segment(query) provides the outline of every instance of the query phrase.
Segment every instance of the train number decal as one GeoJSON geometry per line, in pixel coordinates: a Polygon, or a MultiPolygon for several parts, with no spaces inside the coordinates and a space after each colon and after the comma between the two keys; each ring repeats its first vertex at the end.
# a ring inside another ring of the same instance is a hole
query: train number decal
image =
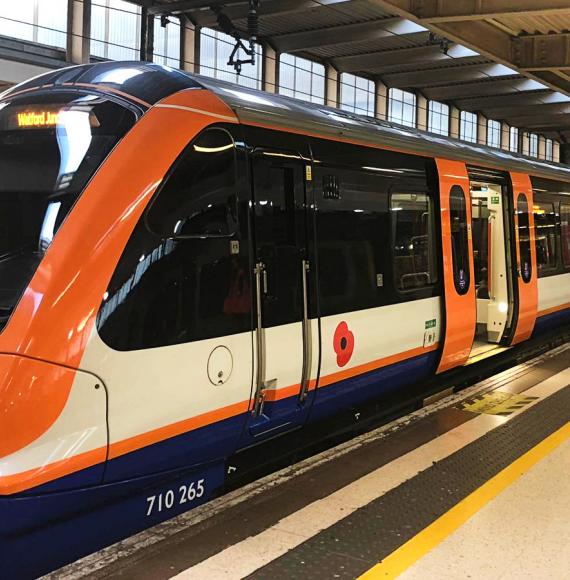
{"type": "Polygon", "coordinates": [[[171,489],[146,498],[148,508],[145,516],[150,516],[154,513],[159,513],[165,510],[169,510],[176,506],[182,505],[186,503],[191,503],[195,500],[201,498],[204,494],[205,490],[204,485],[205,480],[201,479],[196,482],[192,482],[188,485],[183,484],[179,486],[178,491],[171,489]]]}

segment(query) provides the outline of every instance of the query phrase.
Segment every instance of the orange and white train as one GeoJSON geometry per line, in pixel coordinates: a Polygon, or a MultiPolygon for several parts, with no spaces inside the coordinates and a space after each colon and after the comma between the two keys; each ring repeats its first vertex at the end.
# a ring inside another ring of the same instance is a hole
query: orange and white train
{"type": "Polygon", "coordinates": [[[17,86],[0,95],[0,575],[4,578],[31,578],[206,501],[224,482],[226,462],[236,451],[389,395],[392,399],[440,374],[523,341],[544,330],[554,331],[570,321],[570,170],[565,167],[406,128],[145,63],[103,63],[57,70],[17,86]]]}

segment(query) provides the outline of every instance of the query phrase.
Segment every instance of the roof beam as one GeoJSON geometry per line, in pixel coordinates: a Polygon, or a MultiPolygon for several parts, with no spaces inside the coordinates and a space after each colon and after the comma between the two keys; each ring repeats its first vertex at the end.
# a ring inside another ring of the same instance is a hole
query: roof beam
{"type": "Polygon", "coordinates": [[[541,89],[534,91],[527,91],[520,93],[509,93],[502,95],[497,95],[467,98],[457,100],[455,104],[461,109],[472,110],[483,109],[493,107],[497,107],[535,105],[554,103],[570,103],[570,97],[547,89],[541,89]]]}
{"type": "MultiPolygon", "coordinates": [[[[368,0],[373,4],[404,18],[408,18],[421,24],[429,25],[430,29],[438,34],[478,52],[484,56],[507,66],[513,66],[513,42],[511,36],[502,30],[483,20],[467,21],[463,20],[439,22],[428,22],[420,16],[425,13],[423,7],[442,0],[368,0]]],[[[543,82],[555,90],[561,90],[570,95],[570,84],[547,77],[538,76],[530,71],[523,71],[529,78],[543,82]]],[[[552,8],[551,0],[540,0],[540,10],[552,8]]],[[[516,4],[525,5],[528,0],[520,1],[516,4]]],[[[533,0],[533,4],[538,4],[537,0],[533,0]]],[[[568,9],[566,0],[564,7],[568,9]]],[[[497,0],[498,4],[503,0],[497,0]]],[[[512,5],[516,5],[513,0],[512,5]]]]}
{"type": "Polygon", "coordinates": [[[371,70],[377,71],[388,67],[424,63],[432,63],[453,59],[460,62],[464,59],[472,57],[476,54],[457,45],[450,46],[446,55],[442,50],[440,44],[419,46],[352,55],[336,57],[332,59],[335,68],[344,72],[349,72],[371,70]]]}
{"type": "Polygon", "coordinates": [[[509,0],[411,0],[407,2],[411,11],[416,13],[425,23],[436,23],[458,21],[470,21],[504,17],[511,15],[523,16],[536,15],[546,16],[552,13],[567,11],[569,7],[567,0],[509,0]]]}
{"type": "MultiPolygon", "coordinates": [[[[557,115],[566,114],[570,115],[570,103],[556,103],[552,104],[537,104],[525,106],[520,106],[516,107],[516,115],[521,116],[542,115],[543,120],[551,115],[557,115]]],[[[503,106],[504,107],[486,108],[485,111],[488,116],[492,118],[506,118],[512,116],[513,111],[513,107],[503,106]]]]}
{"type": "MultiPolygon", "coordinates": [[[[214,5],[223,5],[223,12],[233,21],[247,18],[248,9],[248,0],[182,0],[177,2],[168,4],[155,5],[149,10],[155,13],[168,13],[172,14],[184,12],[191,12],[192,17],[199,21],[201,26],[208,26],[216,24],[216,16],[209,8],[214,5]]],[[[258,14],[262,16],[283,15],[294,12],[321,8],[329,5],[346,4],[354,0],[262,0],[259,5],[258,14]]]]}
{"type": "Polygon", "coordinates": [[[566,132],[570,131],[570,122],[568,121],[564,123],[557,126],[545,125],[539,125],[531,127],[523,127],[533,133],[538,133],[543,135],[547,133],[555,133],[559,135],[566,132]]]}
{"type": "Polygon", "coordinates": [[[438,69],[431,69],[408,72],[389,74],[382,77],[384,82],[389,86],[401,88],[418,88],[448,83],[457,83],[463,81],[467,82],[479,79],[482,80],[489,78],[498,78],[511,75],[502,65],[490,64],[475,64],[471,65],[457,66],[438,69]]]}
{"type": "Polygon", "coordinates": [[[518,37],[513,40],[513,62],[520,68],[527,71],[537,71],[552,70],[570,67],[570,33],[563,33],[561,34],[554,34],[518,37]]]}
{"type": "Polygon", "coordinates": [[[462,98],[481,96],[512,94],[525,91],[536,90],[536,83],[528,79],[502,79],[498,80],[490,80],[478,82],[470,82],[427,88],[423,92],[426,97],[433,100],[447,101],[462,98]]]}
{"type": "MultiPolygon", "coordinates": [[[[562,102],[555,100],[554,96],[559,94],[546,89],[540,91],[511,93],[489,96],[482,96],[469,98],[459,99],[454,102],[459,109],[471,111],[484,110],[488,108],[509,106],[513,107],[540,104],[551,102],[562,102]]],[[[560,94],[560,97],[564,97],[570,103],[570,98],[560,94]]]]}
{"type": "Polygon", "coordinates": [[[289,33],[272,37],[272,42],[280,52],[298,52],[317,47],[324,47],[358,41],[366,41],[395,36],[421,32],[424,30],[414,23],[398,17],[396,18],[387,18],[376,20],[300,32],[289,33]]]}
{"type": "Polygon", "coordinates": [[[552,130],[562,127],[568,127],[570,124],[570,114],[548,115],[541,114],[537,115],[532,115],[512,116],[506,117],[506,122],[514,126],[536,130],[537,126],[543,128],[548,127],[552,130]]]}
{"type": "Polygon", "coordinates": [[[181,13],[187,11],[204,8],[208,8],[211,6],[218,6],[224,4],[224,0],[181,0],[176,2],[165,4],[154,4],[148,7],[148,12],[151,14],[162,14],[166,13],[171,14],[181,13]]]}

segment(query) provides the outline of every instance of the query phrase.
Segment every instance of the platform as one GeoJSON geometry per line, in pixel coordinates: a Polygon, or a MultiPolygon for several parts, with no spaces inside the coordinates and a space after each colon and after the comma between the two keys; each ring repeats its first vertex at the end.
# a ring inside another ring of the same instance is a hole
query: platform
{"type": "Polygon", "coordinates": [[[160,525],[50,575],[48,579],[69,580],[83,578],[191,579],[364,578],[444,579],[473,578],[564,578],[570,569],[570,484],[570,345],[566,345],[433,404],[421,410],[219,498],[198,509],[160,525]]]}

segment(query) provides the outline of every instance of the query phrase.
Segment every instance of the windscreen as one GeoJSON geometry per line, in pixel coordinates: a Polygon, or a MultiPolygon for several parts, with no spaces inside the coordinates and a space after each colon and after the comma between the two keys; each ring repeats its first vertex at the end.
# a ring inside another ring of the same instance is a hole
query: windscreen
{"type": "Polygon", "coordinates": [[[100,96],[55,92],[21,98],[0,104],[0,331],[6,323],[58,230],[89,180],[121,137],[132,127],[136,120],[134,113],[125,107],[100,96]]]}

